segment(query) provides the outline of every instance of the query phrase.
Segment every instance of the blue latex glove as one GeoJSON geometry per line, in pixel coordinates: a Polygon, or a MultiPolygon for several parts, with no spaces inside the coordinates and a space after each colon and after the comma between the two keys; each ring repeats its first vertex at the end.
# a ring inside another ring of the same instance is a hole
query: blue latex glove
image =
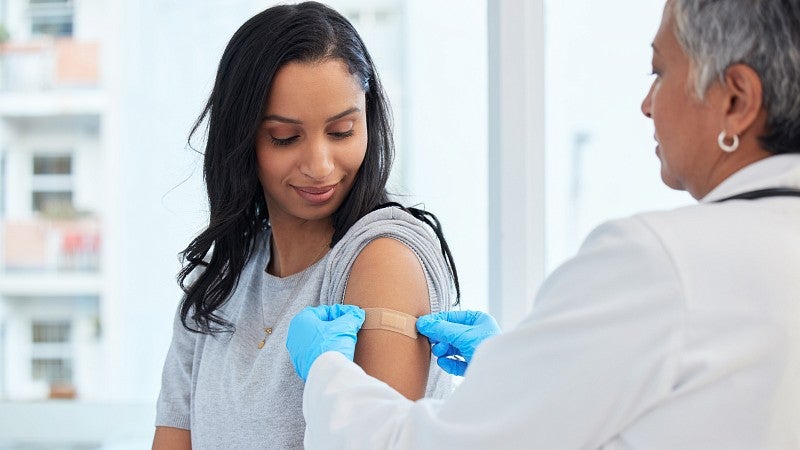
{"type": "Polygon", "coordinates": [[[336,304],[331,306],[325,305],[314,307],[307,307],[295,316],[290,323],[286,344],[292,362],[298,375],[305,381],[313,363],[319,355],[328,351],[338,351],[353,361],[358,332],[365,319],[365,311],[357,306],[336,304]]]}
{"type": "Polygon", "coordinates": [[[500,329],[492,315],[477,311],[464,310],[462,311],[447,311],[421,316],[416,323],[417,330],[422,334],[428,337],[432,344],[432,353],[438,358],[437,363],[442,369],[451,374],[463,376],[477,347],[486,339],[500,333],[500,329]]]}

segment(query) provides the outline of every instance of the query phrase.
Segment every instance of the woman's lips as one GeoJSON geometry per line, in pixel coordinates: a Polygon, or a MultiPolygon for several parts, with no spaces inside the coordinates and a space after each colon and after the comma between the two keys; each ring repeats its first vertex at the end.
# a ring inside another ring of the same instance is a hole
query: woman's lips
{"type": "Polygon", "coordinates": [[[326,202],[332,198],[336,189],[336,185],[329,185],[331,186],[315,187],[304,187],[292,186],[302,198],[311,203],[320,204],[326,202]]]}

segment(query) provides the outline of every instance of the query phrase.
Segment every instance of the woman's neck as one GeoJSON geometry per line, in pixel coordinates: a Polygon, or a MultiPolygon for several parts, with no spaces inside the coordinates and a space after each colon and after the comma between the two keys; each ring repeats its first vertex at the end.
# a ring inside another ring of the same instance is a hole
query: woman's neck
{"type": "Polygon", "coordinates": [[[741,148],[733,154],[729,154],[721,155],[719,161],[705,178],[703,184],[692,189],[687,189],[692,196],[698,200],[702,199],[732,175],[747,166],[773,155],[773,154],[758,147],[756,148],[741,148]]]}
{"type": "Polygon", "coordinates": [[[267,267],[267,272],[278,277],[286,277],[305,270],[316,262],[327,253],[333,234],[333,228],[329,221],[308,221],[300,223],[286,224],[275,223],[271,224],[271,254],[270,261],[267,267]]]}

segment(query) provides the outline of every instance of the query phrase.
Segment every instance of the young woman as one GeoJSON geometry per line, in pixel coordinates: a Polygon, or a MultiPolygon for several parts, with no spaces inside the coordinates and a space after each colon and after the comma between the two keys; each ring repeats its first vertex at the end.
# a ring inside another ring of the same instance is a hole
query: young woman
{"type": "MultiPolygon", "coordinates": [[[[173,340],[165,364],[157,414],[154,448],[247,448],[302,448],[304,425],[302,413],[302,380],[296,375],[285,348],[287,325],[297,312],[309,305],[345,303],[396,310],[415,316],[445,310],[458,299],[458,281],[453,261],[435,216],[390,202],[385,188],[394,152],[388,105],[372,61],[359,35],[344,17],[324,5],[312,2],[270,8],[250,19],[234,34],[222,57],[212,93],[192,132],[208,119],[204,167],[210,210],[209,225],[183,252],[186,263],[178,277],[185,293],[175,320],[173,340]]],[[[429,341],[386,330],[372,329],[361,331],[354,361],[411,399],[449,394],[449,379],[431,363],[429,341]]]]}

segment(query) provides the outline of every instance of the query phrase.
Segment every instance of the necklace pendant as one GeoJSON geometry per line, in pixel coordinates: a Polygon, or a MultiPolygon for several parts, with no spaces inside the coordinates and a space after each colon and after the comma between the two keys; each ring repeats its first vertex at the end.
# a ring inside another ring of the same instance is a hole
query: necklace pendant
{"type": "Polygon", "coordinates": [[[265,336],[259,343],[258,345],[258,349],[262,349],[265,345],[267,337],[272,334],[272,329],[273,328],[269,327],[268,328],[264,328],[265,336]]]}

